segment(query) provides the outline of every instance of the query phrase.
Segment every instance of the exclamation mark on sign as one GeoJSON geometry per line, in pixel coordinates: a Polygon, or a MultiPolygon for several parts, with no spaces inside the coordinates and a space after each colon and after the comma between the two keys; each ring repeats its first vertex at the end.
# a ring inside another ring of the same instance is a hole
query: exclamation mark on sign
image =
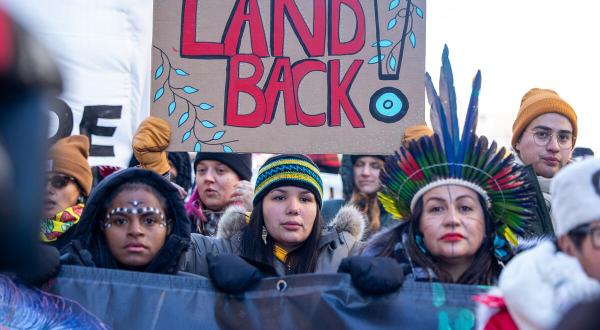
{"type": "MultiPolygon", "coordinates": [[[[411,0],[406,0],[404,7],[401,0],[380,1],[374,0],[376,28],[376,41],[371,46],[377,49],[377,54],[370,59],[368,63],[378,65],[378,76],[380,80],[399,80],[405,47],[415,48],[417,44],[416,36],[412,29],[416,19],[424,19],[424,14],[421,8],[413,4],[411,0]]],[[[388,123],[396,122],[403,118],[409,107],[408,100],[402,91],[393,87],[385,87],[378,90],[371,96],[369,108],[372,115],[377,120],[388,123]]]]}

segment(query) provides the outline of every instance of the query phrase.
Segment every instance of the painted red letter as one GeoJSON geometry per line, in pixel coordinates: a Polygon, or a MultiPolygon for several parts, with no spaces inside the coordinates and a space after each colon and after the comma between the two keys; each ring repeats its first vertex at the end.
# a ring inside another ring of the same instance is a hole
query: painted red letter
{"type": "Polygon", "coordinates": [[[294,0],[277,0],[272,2],[272,23],[271,36],[272,56],[284,56],[283,52],[285,40],[284,17],[286,13],[292,28],[298,37],[299,41],[308,57],[319,57],[324,55],[325,45],[326,7],[325,0],[313,0],[313,12],[312,35],[308,26],[298,8],[294,0]]]}
{"type": "Polygon", "coordinates": [[[341,125],[341,109],[343,109],[349,121],[354,128],[364,128],[364,123],[361,117],[349,96],[349,91],[355,78],[363,63],[363,60],[354,60],[347,71],[341,82],[339,81],[340,73],[340,60],[330,60],[329,63],[328,76],[329,92],[328,123],[330,127],[341,125]]]}
{"type": "Polygon", "coordinates": [[[329,10],[331,11],[329,26],[329,55],[345,55],[356,54],[363,48],[365,41],[365,15],[359,0],[331,0],[331,6],[329,10]],[[346,42],[342,43],[340,39],[340,19],[341,5],[344,4],[353,12],[356,19],[356,28],[355,33],[352,39],[346,42]]]}
{"type": "Polygon", "coordinates": [[[296,98],[294,92],[292,71],[291,69],[290,58],[282,57],[284,58],[276,58],[273,64],[271,72],[263,89],[267,106],[265,119],[264,123],[271,123],[275,113],[275,109],[278,103],[279,93],[282,92],[284,98],[285,116],[285,121],[286,125],[297,125],[298,123],[295,106],[296,104],[296,98]]]}
{"type": "Polygon", "coordinates": [[[262,57],[269,57],[264,29],[261,18],[260,9],[256,0],[238,0],[234,7],[232,17],[225,33],[225,55],[232,56],[238,53],[242,33],[246,22],[248,22],[251,38],[251,42],[252,54],[262,57]]]}
{"type": "Polygon", "coordinates": [[[292,72],[294,79],[294,93],[296,97],[296,109],[299,122],[303,125],[309,127],[319,127],[325,125],[326,117],[325,113],[315,114],[317,115],[311,115],[304,113],[301,107],[299,99],[299,86],[303,78],[309,73],[315,71],[326,72],[326,64],[318,60],[308,59],[295,63],[292,67],[292,72]]]}
{"type": "Polygon", "coordinates": [[[225,95],[226,104],[225,115],[225,125],[240,127],[259,127],[263,122],[265,111],[265,99],[261,89],[256,86],[261,79],[264,69],[262,62],[256,55],[237,55],[232,57],[228,62],[228,79],[226,85],[227,91],[225,95]],[[251,113],[245,114],[238,114],[239,93],[245,93],[251,96],[255,102],[255,108],[251,113]],[[254,70],[253,74],[246,78],[240,78],[240,63],[245,63],[253,66],[254,70]]]}
{"type": "Polygon", "coordinates": [[[193,57],[201,57],[205,56],[209,57],[216,56],[224,56],[224,47],[223,43],[207,42],[197,42],[196,40],[197,14],[198,0],[184,0],[181,35],[181,56],[186,57],[186,56],[193,57]]]}

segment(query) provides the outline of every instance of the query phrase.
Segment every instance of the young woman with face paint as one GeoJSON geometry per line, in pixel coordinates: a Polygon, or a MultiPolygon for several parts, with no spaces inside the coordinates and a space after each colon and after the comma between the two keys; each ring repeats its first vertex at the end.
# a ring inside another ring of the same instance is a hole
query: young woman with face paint
{"type": "Polygon", "coordinates": [[[178,272],[181,259],[189,247],[191,228],[178,190],[164,178],[149,170],[130,168],[117,173],[102,181],[94,190],[83,213],[72,242],[62,252],[65,263],[106,268],[113,268],[158,273],[174,274],[178,272]]]}

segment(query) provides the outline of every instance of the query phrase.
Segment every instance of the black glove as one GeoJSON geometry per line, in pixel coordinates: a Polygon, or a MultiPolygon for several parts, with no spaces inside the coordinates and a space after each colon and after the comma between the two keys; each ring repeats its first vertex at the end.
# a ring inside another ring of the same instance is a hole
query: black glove
{"type": "Polygon", "coordinates": [[[404,269],[396,260],[388,257],[375,257],[356,256],[343,259],[338,269],[338,273],[350,273],[354,286],[365,293],[376,294],[390,293],[396,290],[402,285],[404,278],[404,269]]]}
{"type": "Polygon", "coordinates": [[[18,277],[26,283],[35,286],[40,286],[50,279],[56,276],[60,270],[59,253],[57,249],[48,245],[41,245],[36,247],[37,251],[36,257],[33,265],[30,265],[27,270],[19,274],[18,277]]]}
{"type": "Polygon", "coordinates": [[[234,294],[242,293],[261,280],[263,276],[260,270],[243,259],[240,256],[227,254],[214,256],[213,254],[207,254],[206,258],[208,266],[208,270],[209,276],[214,285],[220,290],[227,293],[234,294]]]}
{"type": "Polygon", "coordinates": [[[91,254],[88,250],[83,248],[79,240],[73,240],[61,250],[60,262],[61,264],[82,266],[89,267],[96,267],[91,254]]]}

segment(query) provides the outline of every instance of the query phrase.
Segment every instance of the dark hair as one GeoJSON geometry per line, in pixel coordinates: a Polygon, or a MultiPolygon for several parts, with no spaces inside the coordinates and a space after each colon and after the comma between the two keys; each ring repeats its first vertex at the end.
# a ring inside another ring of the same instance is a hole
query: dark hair
{"type": "MultiPolygon", "coordinates": [[[[266,245],[261,238],[262,230],[265,225],[262,207],[264,198],[257,202],[250,217],[249,224],[242,230],[241,243],[241,256],[252,260],[261,262],[272,266],[274,262],[274,241],[270,235],[267,236],[266,245]]],[[[323,225],[323,220],[321,214],[321,209],[319,203],[317,203],[317,215],[311,231],[306,241],[298,248],[288,254],[286,262],[286,274],[290,274],[311,273],[315,271],[319,254],[318,245],[321,235],[321,229],[323,225]]]]}
{"type": "Polygon", "coordinates": [[[578,251],[580,251],[583,243],[588,234],[589,224],[582,224],[569,231],[567,234],[575,246],[578,251]]]}
{"type": "Polygon", "coordinates": [[[356,186],[353,190],[350,200],[350,203],[367,216],[368,224],[367,223],[366,234],[369,235],[378,232],[381,227],[381,210],[377,196],[378,195],[374,195],[370,196],[366,194],[359,192],[356,186]]]}
{"type": "MultiPolygon", "coordinates": [[[[394,257],[402,262],[410,262],[416,266],[432,271],[440,282],[450,283],[484,285],[491,285],[495,283],[502,268],[495,258],[494,253],[493,239],[495,234],[492,216],[487,208],[483,207],[485,230],[485,235],[482,244],[477,251],[471,264],[467,269],[455,282],[450,275],[436,264],[436,258],[428,253],[423,253],[417,245],[415,237],[419,232],[420,218],[423,211],[422,197],[417,202],[411,215],[405,220],[404,225],[397,226],[376,235],[368,242],[361,253],[366,255],[394,257]],[[404,255],[398,253],[397,248],[398,244],[403,244],[404,255]]],[[[482,206],[486,205],[485,200],[479,195],[479,201],[482,206]]]]}

